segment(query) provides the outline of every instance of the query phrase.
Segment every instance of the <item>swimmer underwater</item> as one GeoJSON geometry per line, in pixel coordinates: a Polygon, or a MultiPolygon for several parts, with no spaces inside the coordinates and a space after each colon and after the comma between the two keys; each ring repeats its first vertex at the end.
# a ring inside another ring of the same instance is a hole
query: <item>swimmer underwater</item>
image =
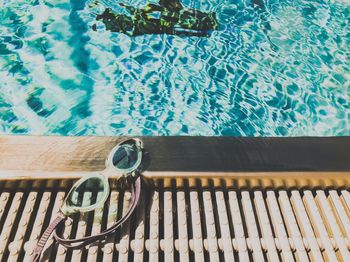
{"type": "MultiPolygon", "coordinates": [[[[119,5],[125,8],[131,15],[131,16],[123,14],[116,14],[112,12],[112,9],[108,8],[101,14],[97,15],[96,20],[100,20],[104,23],[106,30],[110,30],[112,32],[118,32],[126,34],[130,36],[136,36],[148,34],[164,34],[190,36],[207,36],[214,30],[216,30],[220,27],[217,21],[215,12],[204,12],[193,9],[185,9],[178,0],[160,0],[158,5],[149,3],[143,8],[137,8],[120,3],[119,5]]],[[[96,25],[93,25],[92,29],[96,30],[96,25]]]]}

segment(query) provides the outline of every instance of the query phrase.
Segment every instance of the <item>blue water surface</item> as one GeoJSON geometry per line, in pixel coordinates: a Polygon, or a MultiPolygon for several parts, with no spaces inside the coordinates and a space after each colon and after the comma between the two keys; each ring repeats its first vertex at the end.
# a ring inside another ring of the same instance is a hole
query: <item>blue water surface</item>
{"type": "MultiPolygon", "coordinates": [[[[0,0],[0,134],[115,135],[157,135],[280,136],[331,136],[350,135],[350,3],[346,0],[271,0],[259,1],[264,5],[257,5],[249,0],[228,0],[182,1],[184,6],[209,12],[215,11],[221,27],[208,37],[194,37],[163,35],[146,35],[135,37],[107,31],[102,23],[97,23],[97,31],[91,30],[97,16],[108,6],[116,12],[126,12],[118,4],[117,0],[90,1],[74,0],[0,0]]],[[[137,0],[132,2],[133,6],[142,7],[147,3],[156,1],[137,0]]],[[[124,0],[118,2],[131,3],[124,0]]]]}

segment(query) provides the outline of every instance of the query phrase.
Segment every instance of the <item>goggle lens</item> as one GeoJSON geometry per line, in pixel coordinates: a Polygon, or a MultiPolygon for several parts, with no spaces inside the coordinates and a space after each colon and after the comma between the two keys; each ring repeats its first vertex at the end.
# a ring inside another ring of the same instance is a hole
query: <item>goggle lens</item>
{"type": "Polygon", "coordinates": [[[112,161],[113,166],[119,169],[120,170],[124,170],[137,169],[136,165],[139,159],[139,153],[140,149],[138,147],[135,143],[129,142],[131,143],[125,143],[119,146],[119,147],[113,156],[112,161]]]}
{"type": "Polygon", "coordinates": [[[70,206],[80,208],[86,208],[90,206],[94,205],[105,200],[105,197],[103,193],[105,192],[105,188],[106,186],[104,180],[97,176],[95,177],[91,177],[82,182],[78,181],[77,185],[70,193],[67,198],[67,204],[70,206]],[[83,196],[84,194],[88,194],[90,195],[89,199],[84,201],[84,197],[83,196]]]}

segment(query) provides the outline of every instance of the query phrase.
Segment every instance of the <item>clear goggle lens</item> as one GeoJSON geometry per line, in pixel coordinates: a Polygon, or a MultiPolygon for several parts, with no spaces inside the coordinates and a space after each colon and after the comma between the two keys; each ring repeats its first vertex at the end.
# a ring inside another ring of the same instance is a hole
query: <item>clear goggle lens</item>
{"type": "Polygon", "coordinates": [[[107,190],[104,188],[109,186],[105,182],[102,176],[95,176],[84,180],[82,179],[77,182],[76,186],[74,186],[67,198],[67,205],[72,206],[79,208],[86,208],[90,206],[93,206],[100,203],[100,202],[104,201],[104,196],[107,190]],[[90,197],[87,199],[82,196],[87,193],[90,197]]]}

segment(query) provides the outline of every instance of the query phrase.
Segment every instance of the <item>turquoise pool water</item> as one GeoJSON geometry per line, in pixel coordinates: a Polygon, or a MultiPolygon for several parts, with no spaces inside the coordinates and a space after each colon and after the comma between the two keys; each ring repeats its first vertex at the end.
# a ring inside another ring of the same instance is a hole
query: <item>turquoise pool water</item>
{"type": "MultiPolygon", "coordinates": [[[[221,28],[204,37],[163,35],[143,35],[135,37],[106,30],[103,23],[94,19],[109,6],[115,12],[128,14],[116,1],[106,0],[95,3],[79,0],[0,0],[0,133],[79,135],[211,135],[256,136],[301,136],[306,135],[327,136],[350,135],[350,3],[345,0],[266,0],[257,5],[250,1],[228,0],[182,1],[184,6],[205,11],[215,11],[221,28]],[[97,30],[91,30],[95,23],[97,30]]],[[[144,6],[148,1],[136,0],[131,3],[138,8],[144,6]]]]}

